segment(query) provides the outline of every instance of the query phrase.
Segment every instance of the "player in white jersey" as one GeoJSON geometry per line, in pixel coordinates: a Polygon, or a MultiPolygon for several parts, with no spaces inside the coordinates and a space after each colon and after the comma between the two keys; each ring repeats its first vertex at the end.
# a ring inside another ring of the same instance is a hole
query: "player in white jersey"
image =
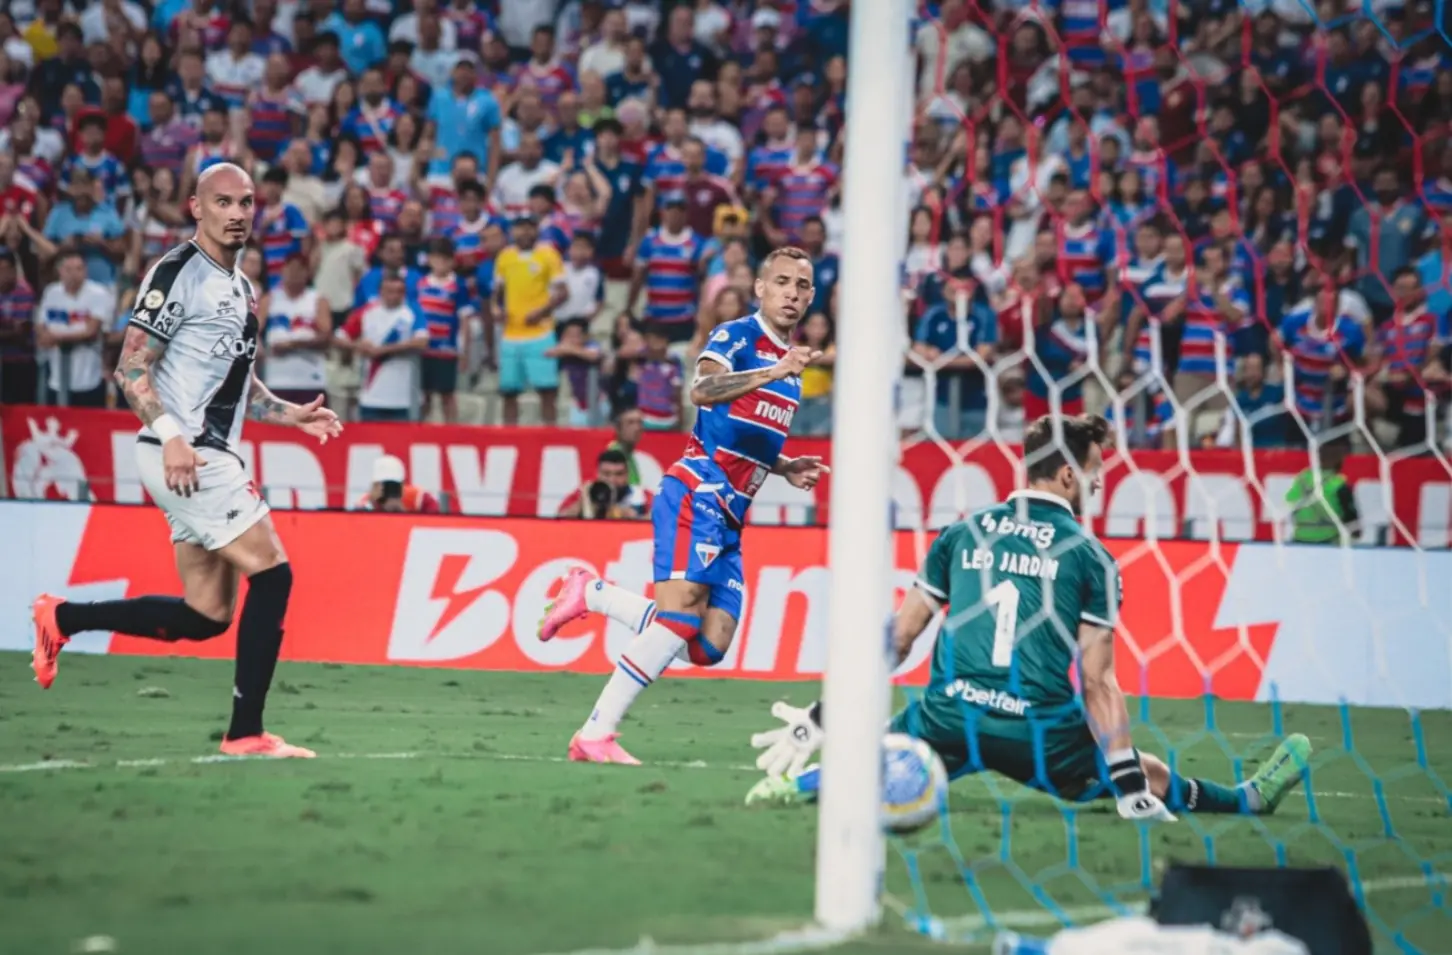
{"type": "Polygon", "coordinates": [[[308,259],[299,254],[291,257],[284,264],[281,283],[262,298],[260,309],[263,342],[262,377],[267,387],[281,400],[304,404],[326,389],[326,351],[332,339],[332,316],[328,304],[309,283],[308,259]]]}
{"type": "Polygon", "coordinates": [[[201,174],[189,208],[198,224],[194,239],[164,255],[143,279],[125,336],[115,377],[142,425],[135,452],[142,485],[162,510],[170,526],[184,597],[147,596],[117,601],[79,603],[41,594],[31,609],[36,632],[32,666],[43,689],[55,680],[58,654],[72,635],[85,631],[115,632],[165,641],[212,639],[230,628],[240,574],[250,580],[238,627],[232,720],[220,746],[225,755],[311,758],[314,754],[263,731],[263,709],[281,648],[282,626],[292,584],[292,570],[269,515],[238,454],[244,417],[296,427],[324,442],[342,431],[336,415],[322,407],[322,394],[303,406],[278,400],[253,374],[258,338],[257,302],[250,281],[238,270],[238,259],[251,233],[255,209],[253,181],[240,167],[223,163],[201,174]]]}

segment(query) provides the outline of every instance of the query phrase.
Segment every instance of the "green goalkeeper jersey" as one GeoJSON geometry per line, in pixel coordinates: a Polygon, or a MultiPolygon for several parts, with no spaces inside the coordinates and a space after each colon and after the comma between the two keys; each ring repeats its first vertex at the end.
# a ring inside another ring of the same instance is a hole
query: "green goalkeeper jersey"
{"type": "Polygon", "coordinates": [[[1116,621],[1122,591],[1117,564],[1100,542],[1079,523],[1066,502],[1045,492],[1023,491],[942,530],[928,552],[916,585],[948,608],[935,648],[926,705],[941,720],[958,722],[965,702],[984,715],[997,732],[1016,735],[1028,716],[1060,714],[1077,699],[1070,675],[1080,621],[1112,628],[1116,621]]]}

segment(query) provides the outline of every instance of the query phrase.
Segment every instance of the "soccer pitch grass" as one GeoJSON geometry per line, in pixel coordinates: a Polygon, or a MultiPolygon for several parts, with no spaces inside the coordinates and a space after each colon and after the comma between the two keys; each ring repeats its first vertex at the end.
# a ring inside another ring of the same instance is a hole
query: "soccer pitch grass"
{"type": "MultiPolygon", "coordinates": [[[[645,767],[583,766],[563,762],[564,747],[602,684],[599,677],[291,664],[281,666],[269,708],[269,726],[320,752],[319,761],[214,761],[231,679],[230,662],[64,655],[56,688],[43,693],[31,681],[27,655],[3,653],[0,667],[0,952],[70,952],[85,937],[109,936],[122,953],[399,953],[513,955],[631,946],[646,936],[663,945],[756,940],[805,924],[812,909],[815,813],[798,809],[746,809],[741,801],[756,777],[747,737],[769,726],[772,699],[812,699],[815,686],[668,679],[643,696],[624,739],[645,767]]],[[[1406,945],[1427,952],[1452,950],[1448,892],[1421,885],[1421,868],[1452,870],[1452,827],[1446,789],[1418,767],[1411,723],[1400,711],[1364,710],[1349,713],[1355,753],[1345,751],[1342,713],[1330,707],[1285,706],[1284,730],[1306,732],[1318,748],[1311,781],[1321,825],[1310,824],[1308,800],[1292,795],[1274,818],[1188,817],[1149,832],[1155,869],[1171,859],[1202,860],[1210,843],[1219,863],[1273,864],[1278,843],[1290,864],[1338,863],[1353,850],[1378,925],[1402,927],[1406,945]],[[1381,777],[1382,809],[1373,795],[1372,772],[1381,777]]],[[[993,908],[1032,932],[1051,932],[1027,886],[1033,880],[1068,909],[1103,903],[1094,888],[1141,900],[1138,832],[1103,804],[1074,814],[1079,872],[1067,868],[1066,818],[1052,800],[1011,786],[968,779],[952,789],[952,832],[993,908]],[[1011,838],[1012,867],[999,861],[1005,838],[1011,838]]],[[[1154,729],[1142,728],[1139,743],[1157,752],[1172,740],[1188,773],[1229,777],[1229,747],[1245,757],[1245,774],[1272,748],[1270,708],[1243,704],[1216,706],[1219,740],[1206,734],[1203,702],[1154,703],[1154,729]]],[[[978,913],[947,851],[934,847],[919,859],[934,914],[966,924],[978,913]]],[[[831,950],[858,953],[943,950],[888,917],[881,934],[831,950]]],[[[1423,731],[1433,771],[1452,780],[1452,713],[1424,714],[1423,731]]],[[[903,861],[889,859],[888,890],[897,901],[913,898],[903,861]]],[[[1379,949],[1395,950],[1391,936],[1379,932],[1379,949]]]]}

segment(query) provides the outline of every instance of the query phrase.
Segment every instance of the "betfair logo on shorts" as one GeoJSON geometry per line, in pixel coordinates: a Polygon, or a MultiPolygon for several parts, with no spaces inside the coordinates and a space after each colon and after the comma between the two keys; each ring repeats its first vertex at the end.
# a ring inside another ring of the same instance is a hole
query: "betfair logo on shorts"
{"type": "Polygon", "coordinates": [[[231,336],[224,336],[216,342],[211,350],[211,356],[230,360],[244,358],[250,361],[255,359],[257,347],[256,338],[244,339],[231,336]]]}
{"type": "Polygon", "coordinates": [[[989,690],[976,687],[967,680],[958,679],[944,687],[944,694],[949,697],[961,700],[972,705],[984,707],[1017,716],[1023,716],[1032,704],[1025,700],[999,690],[989,690]]]}

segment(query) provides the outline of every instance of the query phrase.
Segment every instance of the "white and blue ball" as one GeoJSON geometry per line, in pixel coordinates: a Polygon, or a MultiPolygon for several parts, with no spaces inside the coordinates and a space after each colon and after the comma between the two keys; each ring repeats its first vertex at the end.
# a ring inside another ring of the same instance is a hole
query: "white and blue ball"
{"type": "Polygon", "coordinates": [[[902,734],[888,734],[883,741],[883,787],[882,814],[884,830],[893,835],[906,835],[931,824],[947,804],[949,781],[947,772],[941,760],[928,744],[921,740],[902,734]]]}

